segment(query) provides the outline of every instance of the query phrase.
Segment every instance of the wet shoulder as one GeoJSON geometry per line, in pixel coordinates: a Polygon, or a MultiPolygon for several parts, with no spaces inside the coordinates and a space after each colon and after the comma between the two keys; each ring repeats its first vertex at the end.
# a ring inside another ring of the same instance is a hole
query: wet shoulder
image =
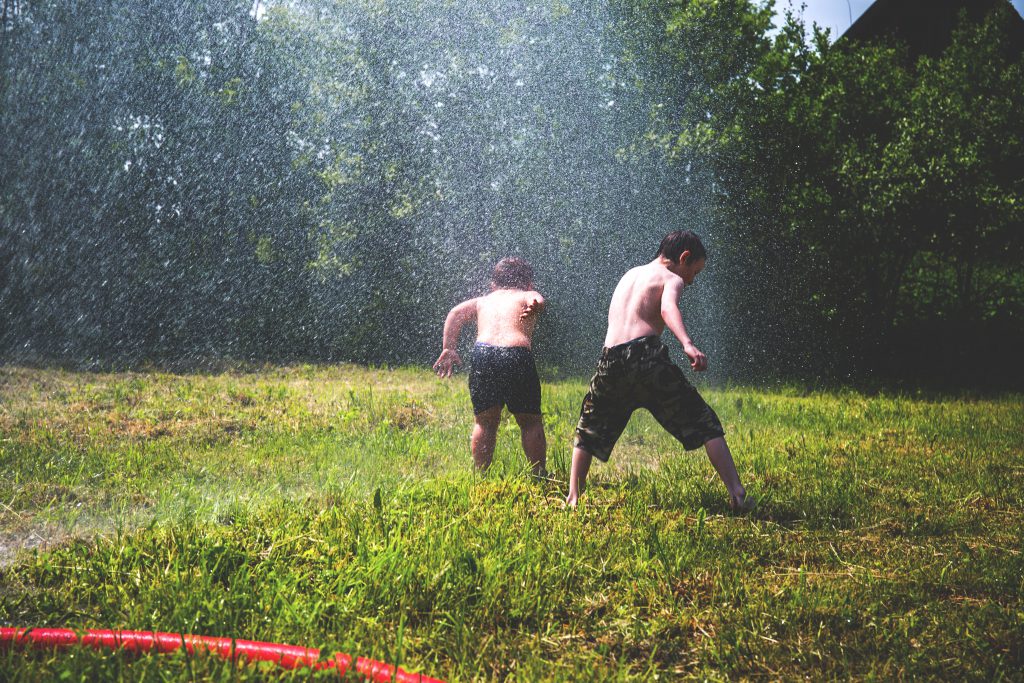
{"type": "Polygon", "coordinates": [[[497,290],[480,297],[480,307],[498,312],[513,307],[519,306],[525,304],[527,292],[520,290],[497,290]]]}
{"type": "Polygon", "coordinates": [[[478,300],[480,307],[485,309],[497,307],[507,302],[507,297],[503,296],[503,293],[499,291],[494,291],[481,296],[478,300]]]}
{"type": "Polygon", "coordinates": [[[663,267],[657,266],[645,266],[645,271],[642,277],[644,296],[652,300],[660,300],[666,290],[666,288],[675,284],[682,284],[682,278],[663,267]]]}
{"type": "Polygon", "coordinates": [[[531,298],[539,294],[534,290],[528,290],[511,289],[507,290],[499,290],[488,295],[493,296],[498,298],[502,301],[509,302],[524,303],[531,298]]]}
{"type": "Polygon", "coordinates": [[[636,278],[638,282],[642,282],[645,287],[649,289],[662,287],[668,282],[670,277],[676,277],[671,272],[664,268],[654,266],[648,264],[643,266],[636,268],[637,274],[636,278]]]}
{"type": "Polygon", "coordinates": [[[645,266],[637,266],[627,270],[620,279],[619,286],[633,287],[639,283],[644,282],[646,277],[645,272],[645,266]]]}

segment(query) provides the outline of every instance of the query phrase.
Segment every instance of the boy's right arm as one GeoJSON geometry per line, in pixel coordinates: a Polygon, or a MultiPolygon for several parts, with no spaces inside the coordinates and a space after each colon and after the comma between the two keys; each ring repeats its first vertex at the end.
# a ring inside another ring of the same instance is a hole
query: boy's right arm
{"type": "Polygon", "coordinates": [[[448,377],[452,375],[454,366],[463,364],[461,358],[456,350],[460,331],[463,325],[476,317],[478,299],[474,298],[461,303],[454,307],[449,313],[444,324],[443,341],[443,350],[433,367],[439,377],[448,377]]]}

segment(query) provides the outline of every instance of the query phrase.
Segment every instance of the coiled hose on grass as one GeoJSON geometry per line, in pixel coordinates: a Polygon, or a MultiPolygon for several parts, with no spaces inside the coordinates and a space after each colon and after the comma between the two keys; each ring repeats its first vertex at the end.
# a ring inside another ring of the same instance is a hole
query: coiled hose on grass
{"type": "Polygon", "coordinates": [[[37,649],[67,648],[78,645],[102,649],[119,649],[141,653],[167,653],[184,649],[190,654],[203,650],[236,662],[240,660],[271,662],[288,669],[307,668],[319,670],[336,669],[341,677],[354,668],[356,672],[369,680],[381,683],[394,681],[398,683],[444,683],[442,681],[419,674],[414,674],[380,661],[359,657],[354,660],[352,656],[339,652],[326,659],[320,660],[320,650],[292,645],[175,633],[111,630],[88,630],[81,632],[58,628],[24,628],[0,627],[0,647],[31,647],[37,649]]]}

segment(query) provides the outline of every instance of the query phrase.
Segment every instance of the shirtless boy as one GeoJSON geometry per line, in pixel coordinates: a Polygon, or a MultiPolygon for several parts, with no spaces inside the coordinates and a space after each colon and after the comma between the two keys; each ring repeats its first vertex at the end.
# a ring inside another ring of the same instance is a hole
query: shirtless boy
{"type": "Polygon", "coordinates": [[[666,325],[680,342],[693,370],[705,371],[708,359],[694,344],[686,331],[678,305],[678,299],[684,287],[691,284],[705,266],[706,251],[699,237],[690,231],[676,231],[665,236],[653,262],[628,270],[617,285],[610,304],[608,329],[598,366],[582,405],[580,418],[576,429],[567,506],[576,507],[594,456],[605,463],[634,410],[641,407],[648,409],[663,427],[689,450],[704,446],[711,462],[728,490],[733,510],[746,510],[753,506],[740,481],[719,419],[670,358],[661,336],[666,325]]]}
{"type": "Polygon", "coordinates": [[[475,417],[471,440],[471,449],[476,467],[484,471],[491,463],[503,405],[507,406],[520,427],[523,449],[535,475],[546,476],[546,444],[541,414],[541,389],[531,348],[531,340],[537,317],[544,306],[544,299],[533,287],[533,269],[525,260],[516,257],[504,258],[495,266],[492,279],[492,290],[489,294],[462,302],[450,311],[444,324],[443,351],[433,367],[439,377],[451,377],[454,365],[462,365],[462,360],[456,350],[460,331],[465,323],[475,320],[477,328],[476,343],[472,352],[469,386],[475,417]]]}

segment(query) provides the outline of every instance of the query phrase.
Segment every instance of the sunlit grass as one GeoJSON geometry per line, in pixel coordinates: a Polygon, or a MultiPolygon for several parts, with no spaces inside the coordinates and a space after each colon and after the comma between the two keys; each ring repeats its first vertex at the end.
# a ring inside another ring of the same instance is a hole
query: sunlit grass
{"type": "MultiPolygon", "coordinates": [[[[1020,680],[1024,659],[1024,513],[1024,403],[1019,395],[987,400],[728,388],[704,391],[725,424],[742,478],[762,504],[750,518],[728,515],[724,490],[701,452],[686,453],[645,414],[635,416],[608,465],[596,463],[582,509],[562,511],[570,437],[584,389],[583,380],[545,383],[544,407],[552,482],[531,482],[512,422],[502,427],[494,467],[485,479],[471,472],[468,445],[471,410],[463,377],[444,383],[423,370],[306,366],[214,375],[96,374],[0,367],[0,621],[6,624],[166,630],[286,642],[362,654],[450,680],[561,680],[678,678],[925,677],[1020,680]]],[[[83,651],[72,654],[0,652],[0,679],[167,679],[292,676],[272,669],[236,669],[212,658],[141,657],[83,651]]]]}

